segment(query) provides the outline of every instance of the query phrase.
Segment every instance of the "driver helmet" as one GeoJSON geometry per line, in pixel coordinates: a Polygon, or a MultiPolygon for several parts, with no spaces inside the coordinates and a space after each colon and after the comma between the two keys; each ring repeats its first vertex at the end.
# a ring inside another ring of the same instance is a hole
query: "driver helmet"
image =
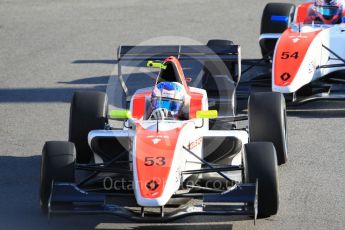
{"type": "Polygon", "coordinates": [[[335,22],[340,21],[342,17],[344,4],[344,0],[315,0],[315,4],[314,2],[316,12],[320,18],[324,23],[331,23],[335,22]],[[331,22],[328,21],[332,20],[331,21],[331,22]]]}
{"type": "Polygon", "coordinates": [[[161,82],[155,86],[152,93],[151,100],[152,111],[159,110],[159,109],[167,111],[172,118],[177,119],[180,115],[183,107],[186,94],[184,86],[182,84],[175,82],[161,82]]]}

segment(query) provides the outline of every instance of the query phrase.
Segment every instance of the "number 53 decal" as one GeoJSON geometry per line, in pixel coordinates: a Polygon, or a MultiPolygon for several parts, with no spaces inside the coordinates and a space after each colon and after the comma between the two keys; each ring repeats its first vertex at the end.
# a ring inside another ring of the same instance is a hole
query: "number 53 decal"
{"type": "Polygon", "coordinates": [[[166,164],[165,157],[145,157],[145,166],[151,166],[155,165],[160,166],[164,166],[166,164]]]}
{"type": "Polygon", "coordinates": [[[297,52],[292,53],[288,52],[282,52],[281,59],[288,59],[292,58],[297,59],[299,58],[299,53],[297,52]]]}

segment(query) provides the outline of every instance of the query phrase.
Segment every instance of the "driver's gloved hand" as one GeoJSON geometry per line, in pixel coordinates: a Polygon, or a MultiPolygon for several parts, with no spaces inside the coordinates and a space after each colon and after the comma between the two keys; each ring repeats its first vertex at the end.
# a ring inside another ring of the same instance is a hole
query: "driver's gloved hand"
{"type": "Polygon", "coordinates": [[[151,120],[164,120],[168,118],[169,118],[169,111],[166,109],[161,108],[153,110],[149,118],[151,120]]]}

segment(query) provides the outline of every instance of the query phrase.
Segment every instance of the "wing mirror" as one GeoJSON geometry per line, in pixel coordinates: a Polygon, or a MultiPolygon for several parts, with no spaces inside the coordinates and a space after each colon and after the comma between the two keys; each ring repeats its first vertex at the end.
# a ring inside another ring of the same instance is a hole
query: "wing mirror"
{"type": "Polygon", "coordinates": [[[207,110],[205,111],[197,111],[196,114],[196,118],[203,119],[214,119],[218,117],[218,111],[216,110],[207,110]]]}
{"type": "Polygon", "coordinates": [[[165,70],[167,67],[168,66],[159,61],[153,61],[151,60],[147,62],[147,67],[149,67],[163,69],[165,70]]]}
{"type": "Polygon", "coordinates": [[[204,119],[214,119],[218,117],[218,111],[216,110],[206,110],[204,111],[197,111],[196,114],[196,118],[201,119],[202,119],[202,124],[199,126],[194,127],[196,128],[202,128],[204,125],[204,119]]]}
{"type": "Polygon", "coordinates": [[[109,114],[108,115],[109,118],[112,119],[128,120],[129,119],[132,117],[130,111],[128,110],[111,110],[109,114]]]}

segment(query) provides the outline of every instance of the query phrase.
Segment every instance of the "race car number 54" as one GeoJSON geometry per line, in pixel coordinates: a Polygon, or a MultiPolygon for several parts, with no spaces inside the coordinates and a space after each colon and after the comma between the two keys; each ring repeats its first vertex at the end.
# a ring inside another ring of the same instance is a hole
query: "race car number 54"
{"type": "Polygon", "coordinates": [[[287,59],[291,58],[298,59],[299,55],[299,53],[297,52],[292,53],[288,52],[283,52],[281,56],[281,59],[287,59]]]}
{"type": "Polygon", "coordinates": [[[165,157],[145,157],[145,164],[143,165],[148,166],[155,166],[153,165],[160,166],[164,166],[166,164],[165,157]]]}

